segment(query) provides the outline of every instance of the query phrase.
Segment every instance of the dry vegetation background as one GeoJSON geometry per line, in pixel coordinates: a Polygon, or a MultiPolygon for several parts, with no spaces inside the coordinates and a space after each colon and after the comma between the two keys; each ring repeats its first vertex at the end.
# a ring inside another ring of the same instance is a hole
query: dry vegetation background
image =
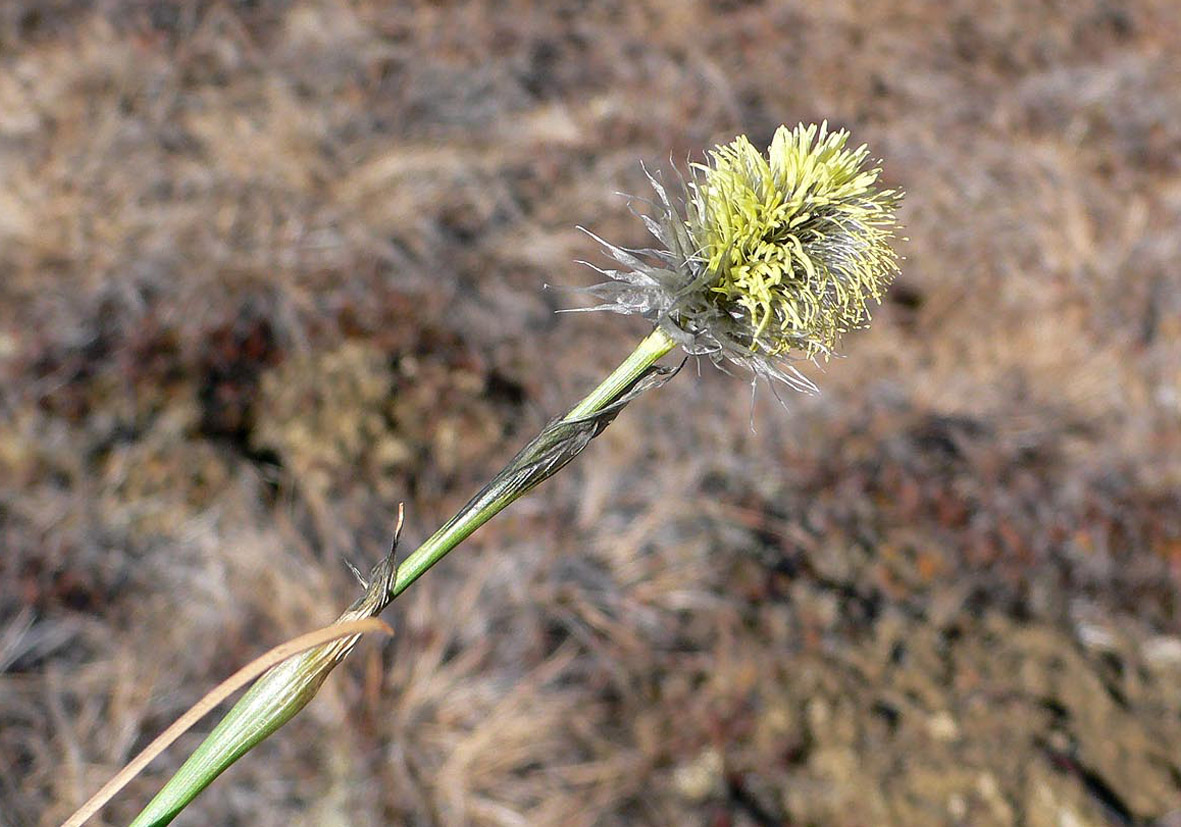
{"type": "MultiPolygon", "coordinates": [[[[691,365],[671,385],[636,402],[576,464],[479,533],[389,609],[395,640],[365,643],[303,716],[222,778],[180,824],[1022,825],[1036,827],[1174,824],[1181,797],[1181,24],[1175,0],[1013,0],[465,2],[5,0],[0,26],[0,825],[54,825],[215,681],[279,640],[328,621],[359,593],[342,561],[372,564],[388,543],[397,502],[408,502],[407,542],[421,541],[536,430],[621,358],[645,329],[633,318],[552,313],[577,301],[541,286],[590,282],[572,260],[598,255],[575,223],[632,246],[645,236],[615,191],[644,192],[640,160],[659,168],[742,131],[764,142],[778,123],[830,119],[885,158],[888,183],[908,189],[905,274],[871,330],[851,337],[815,399],[757,400],[752,431],[745,384],[691,365]]],[[[125,824],[186,753],[171,751],[107,811],[108,824],[125,824]]]]}

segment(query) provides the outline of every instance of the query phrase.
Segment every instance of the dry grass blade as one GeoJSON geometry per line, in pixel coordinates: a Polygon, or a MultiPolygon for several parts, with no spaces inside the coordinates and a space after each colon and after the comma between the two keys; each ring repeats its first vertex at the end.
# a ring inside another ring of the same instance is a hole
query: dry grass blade
{"type": "Polygon", "coordinates": [[[219,704],[248,683],[284,661],[298,654],[341,638],[373,632],[392,634],[392,628],[378,618],[365,618],[359,620],[333,624],[295,638],[273,648],[239,670],[208,693],[142,751],[69,818],[64,822],[63,827],[79,827],[100,810],[120,790],[181,735],[219,704]]]}

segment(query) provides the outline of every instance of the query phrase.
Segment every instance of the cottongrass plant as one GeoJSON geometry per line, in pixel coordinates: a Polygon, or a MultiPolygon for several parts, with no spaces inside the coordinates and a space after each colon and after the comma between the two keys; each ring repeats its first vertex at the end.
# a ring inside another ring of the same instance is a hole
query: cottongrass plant
{"type": "MultiPolygon", "coordinates": [[[[879,187],[880,167],[870,163],[867,147],[847,148],[848,133],[822,125],[779,127],[765,155],[742,136],[709,152],[704,163],[694,163],[674,194],[656,176],[648,175],[655,194],[650,214],[640,216],[660,246],[632,251],[597,238],[618,268],[595,268],[609,279],[583,291],[600,302],[590,309],[643,315],[655,328],[600,385],[562,417],[552,421],[446,524],[397,565],[394,547],[363,581],[365,593],[337,622],[372,617],[481,525],[571,461],[637,396],[668,381],[676,371],[656,364],[676,348],[777,385],[812,393],[817,388],[798,368],[799,361],[828,359],[844,333],[869,323],[869,311],[898,273],[898,258],[891,245],[898,227],[895,214],[902,193],[879,187]]],[[[226,768],[302,709],[356,642],[354,634],[288,659],[262,676],[134,821],[133,827],[167,824],[226,768]]]]}

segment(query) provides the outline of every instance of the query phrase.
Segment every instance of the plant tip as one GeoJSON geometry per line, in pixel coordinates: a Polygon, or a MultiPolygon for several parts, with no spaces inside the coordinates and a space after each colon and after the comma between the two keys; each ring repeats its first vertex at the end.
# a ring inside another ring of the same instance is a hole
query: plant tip
{"type": "Polygon", "coordinates": [[[595,237],[623,269],[600,269],[610,280],[585,290],[603,302],[595,308],[648,317],[692,354],[709,356],[716,364],[731,363],[808,392],[816,387],[793,366],[792,360],[828,358],[845,332],[868,324],[870,303],[879,301],[898,271],[898,256],[891,247],[898,225],[895,215],[902,193],[878,186],[880,167],[869,163],[868,147],[847,148],[847,131],[830,132],[827,124],[778,128],[765,155],[743,135],[709,152],[706,163],[693,163],[675,203],[659,178],[644,170],[657,195],[656,216],[640,216],[662,247],[628,251],[595,237]]]}

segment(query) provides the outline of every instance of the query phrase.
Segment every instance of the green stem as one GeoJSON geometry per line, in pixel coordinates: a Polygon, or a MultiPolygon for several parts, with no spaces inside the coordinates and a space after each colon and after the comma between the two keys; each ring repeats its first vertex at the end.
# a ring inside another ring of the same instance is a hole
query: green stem
{"type": "MultiPolygon", "coordinates": [[[[396,581],[391,591],[395,598],[437,562],[482,525],[518,498],[525,491],[520,491],[510,496],[473,500],[398,565],[396,581]]],[[[561,421],[568,422],[584,418],[598,412],[615,400],[661,358],[676,347],[676,342],[658,326],[606,379],[563,417],[561,421]]]]}
{"type": "MultiPolygon", "coordinates": [[[[374,615],[476,529],[576,456],[630,399],[644,388],[640,384],[660,358],[677,344],[658,328],[605,380],[562,418],[551,423],[458,513],[391,572],[394,551],[373,570],[365,596],[347,611],[342,619],[374,615]]],[[[304,653],[263,675],[238,702],[132,824],[158,827],[168,824],[202,790],[235,761],[303,708],[344,653],[334,644],[304,653]]]]}

